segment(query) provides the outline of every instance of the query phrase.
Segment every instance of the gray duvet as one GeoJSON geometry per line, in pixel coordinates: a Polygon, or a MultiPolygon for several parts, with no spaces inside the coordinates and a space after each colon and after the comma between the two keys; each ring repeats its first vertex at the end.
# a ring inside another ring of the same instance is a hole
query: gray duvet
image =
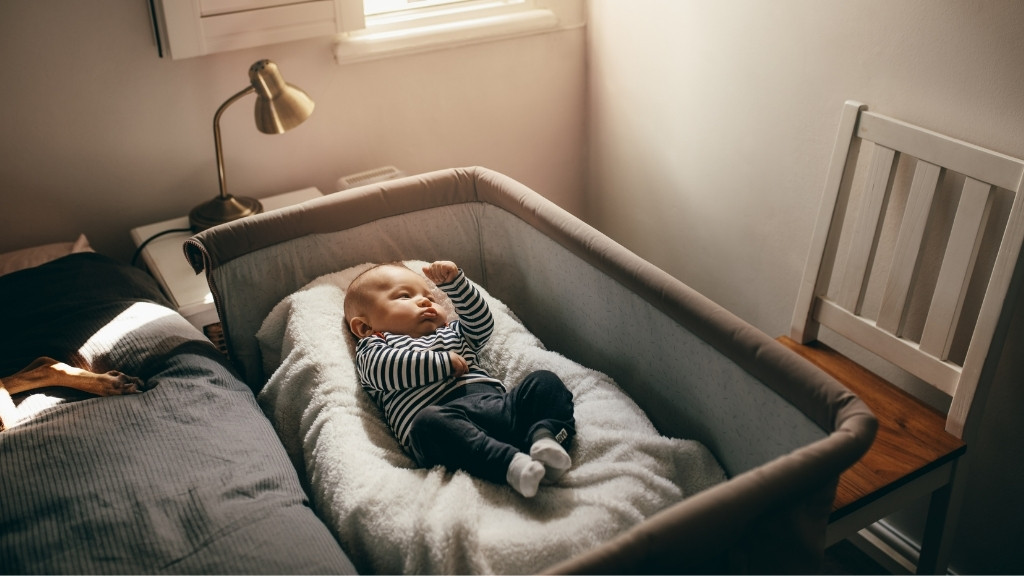
{"type": "Polygon", "coordinates": [[[257,405],[250,389],[240,381],[217,350],[181,317],[166,307],[153,282],[139,272],[97,255],[72,255],[39,268],[0,277],[3,375],[32,356],[46,355],[97,370],[118,369],[145,379],[146,391],[137,395],[75,400],[47,408],[0,435],[0,569],[3,573],[352,573],[353,567],[325,526],[314,515],[283,447],[257,405]]]}

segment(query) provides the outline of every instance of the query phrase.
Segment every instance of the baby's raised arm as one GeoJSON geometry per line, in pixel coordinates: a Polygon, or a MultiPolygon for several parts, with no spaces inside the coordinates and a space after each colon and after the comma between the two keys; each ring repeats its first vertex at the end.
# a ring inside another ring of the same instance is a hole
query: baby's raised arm
{"type": "Polygon", "coordinates": [[[459,268],[454,262],[448,261],[436,261],[423,268],[424,275],[433,282],[438,285],[445,284],[452,281],[458,276],[459,268]]]}

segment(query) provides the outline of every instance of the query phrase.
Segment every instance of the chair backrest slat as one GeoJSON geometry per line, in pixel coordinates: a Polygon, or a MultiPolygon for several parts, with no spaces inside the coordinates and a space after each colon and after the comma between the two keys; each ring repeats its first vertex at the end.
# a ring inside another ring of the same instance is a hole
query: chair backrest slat
{"type": "Polygon", "coordinates": [[[846,264],[841,271],[840,290],[836,299],[841,307],[859,315],[867,284],[867,275],[872,265],[882,227],[882,221],[892,188],[899,156],[894,150],[877,144],[872,153],[866,190],[862,198],[846,264]]]}
{"type": "Polygon", "coordinates": [[[966,178],[952,228],[945,257],[942,263],[921,339],[920,346],[922,350],[943,360],[948,359],[957,321],[960,316],[979,251],[984,230],[992,204],[992,186],[971,178],[966,178]]]}
{"type": "Polygon", "coordinates": [[[882,302],[877,322],[879,328],[897,336],[901,335],[908,297],[918,275],[922,241],[942,167],[919,160],[916,167],[908,201],[899,231],[889,275],[884,289],[882,302]]]}
{"type": "Polygon", "coordinates": [[[1024,203],[1022,199],[1023,161],[866,110],[865,105],[850,101],[845,106],[792,323],[791,338],[805,343],[817,338],[819,324],[901,368],[952,397],[946,428],[951,433],[962,438],[976,393],[984,394],[994,373],[997,354],[989,354],[992,345],[1002,346],[1008,324],[1005,304],[1024,240],[1024,203]],[[891,206],[897,187],[907,200],[894,233],[896,242],[886,241],[885,261],[880,247],[883,225],[889,229],[888,216],[897,214],[899,205],[891,206]],[[863,316],[868,293],[878,299],[877,317],[863,316]],[[969,334],[966,352],[957,344],[962,362],[950,360],[954,342],[969,334]],[[859,200],[858,212],[845,233],[847,204],[859,200]],[[904,165],[914,168],[908,191],[899,176],[904,165]],[[871,273],[883,271],[888,262],[888,276],[880,283],[871,282],[871,273]],[[870,142],[871,157],[859,162],[862,142],[870,142]],[[954,213],[955,184],[962,179],[963,185],[954,213]],[[846,260],[837,259],[840,243],[849,247],[846,260]],[[1003,204],[1000,190],[1010,191],[1010,205],[1003,204]],[[998,246],[984,246],[982,241],[999,238],[998,246]],[[922,265],[925,258],[938,264],[938,269],[922,265]],[[838,284],[834,294],[829,293],[833,275],[838,284]],[[863,192],[858,197],[852,190],[854,181],[863,192]],[[965,309],[977,318],[963,319],[965,309]],[[863,178],[854,176],[858,169],[864,170],[863,178]],[[991,216],[999,205],[999,219],[991,216]],[[942,233],[949,237],[940,247],[942,233]],[[985,266],[977,265],[984,253],[985,266]],[[922,323],[918,313],[927,310],[922,323]],[[975,286],[985,290],[974,295],[975,286]]]}
{"type": "MultiPolygon", "coordinates": [[[[995,361],[987,362],[990,348],[998,333],[1006,330],[1006,317],[1003,313],[1003,305],[1020,257],[1021,246],[1024,241],[1024,204],[1022,182],[1018,182],[1002,239],[975,328],[963,367],[963,373],[956,393],[953,397],[947,420],[947,431],[958,436],[962,436],[983,371],[989,379],[995,375],[995,361]]],[[[1001,341],[1005,334],[998,334],[1001,341]]]]}

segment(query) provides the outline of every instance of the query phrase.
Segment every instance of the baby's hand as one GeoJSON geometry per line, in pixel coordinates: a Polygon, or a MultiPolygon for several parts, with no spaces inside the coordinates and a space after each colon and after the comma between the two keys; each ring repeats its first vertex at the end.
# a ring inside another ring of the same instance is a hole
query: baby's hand
{"type": "Polygon", "coordinates": [[[469,368],[467,361],[460,355],[454,352],[449,351],[449,357],[456,377],[460,377],[468,372],[469,368]]]}
{"type": "Polygon", "coordinates": [[[433,282],[438,285],[448,283],[454,280],[458,275],[459,270],[456,264],[450,261],[436,261],[423,268],[424,275],[433,282]]]}

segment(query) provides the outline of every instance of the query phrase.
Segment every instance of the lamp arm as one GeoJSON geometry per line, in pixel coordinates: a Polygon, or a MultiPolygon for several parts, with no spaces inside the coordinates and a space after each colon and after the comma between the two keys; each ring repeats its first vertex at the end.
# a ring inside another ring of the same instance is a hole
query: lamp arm
{"type": "Polygon", "coordinates": [[[213,125],[217,165],[219,180],[219,187],[220,197],[222,200],[228,197],[226,189],[224,165],[223,159],[220,128],[219,124],[221,115],[232,104],[249,93],[256,91],[254,87],[250,85],[229,98],[216,111],[213,121],[213,125]]]}

